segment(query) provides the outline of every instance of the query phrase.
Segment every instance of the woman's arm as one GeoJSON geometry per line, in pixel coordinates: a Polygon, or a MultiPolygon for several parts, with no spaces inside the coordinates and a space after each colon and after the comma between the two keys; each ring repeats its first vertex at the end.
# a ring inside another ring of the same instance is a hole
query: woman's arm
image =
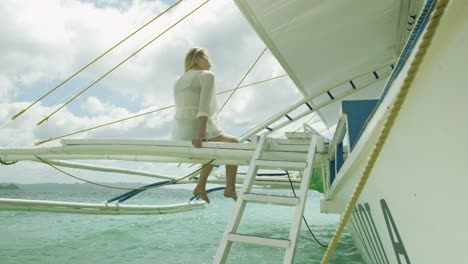
{"type": "Polygon", "coordinates": [[[212,111],[211,107],[211,103],[214,98],[215,94],[214,83],[214,74],[208,71],[204,71],[199,75],[199,79],[201,83],[201,87],[199,107],[197,115],[198,131],[198,138],[192,140],[192,144],[197,148],[202,147],[202,142],[206,140],[205,135],[208,118],[212,111]]]}
{"type": "Polygon", "coordinates": [[[215,78],[213,73],[209,71],[204,71],[198,76],[201,85],[200,98],[198,109],[197,118],[201,116],[209,116],[211,115],[213,111],[212,106],[212,101],[214,100],[215,94],[215,82],[214,78],[215,78]]]}
{"type": "Polygon", "coordinates": [[[207,116],[202,116],[198,117],[198,138],[192,140],[192,144],[197,148],[201,148],[202,146],[202,142],[205,141],[206,141],[205,134],[206,130],[206,126],[208,118],[207,116]]]}

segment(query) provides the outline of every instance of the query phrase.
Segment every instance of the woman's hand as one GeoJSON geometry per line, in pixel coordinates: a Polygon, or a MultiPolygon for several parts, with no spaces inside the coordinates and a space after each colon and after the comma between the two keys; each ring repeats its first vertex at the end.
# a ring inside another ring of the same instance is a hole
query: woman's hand
{"type": "Polygon", "coordinates": [[[202,142],[207,140],[204,138],[206,137],[199,136],[201,137],[196,138],[192,140],[192,145],[196,146],[194,147],[197,148],[201,148],[202,146],[202,142]]]}

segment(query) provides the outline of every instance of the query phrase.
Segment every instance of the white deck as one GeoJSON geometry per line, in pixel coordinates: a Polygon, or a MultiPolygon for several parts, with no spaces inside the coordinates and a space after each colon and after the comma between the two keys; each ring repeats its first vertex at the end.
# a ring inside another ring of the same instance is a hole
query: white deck
{"type": "MultiPolygon", "coordinates": [[[[120,139],[71,139],[62,141],[63,146],[58,147],[40,148],[24,148],[0,149],[0,156],[3,162],[12,162],[24,160],[28,160],[39,161],[38,157],[45,160],[71,160],[75,159],[84,160],[96,160],[101,159],[118,160],[141,161],[184,163],[205,163],[213,159],[212,164],[225,164],[248,165],[256,146],[256,142],[242,143],[217,143],[205,142],[202,148],[194,148],[190,141],[158,140],[120,139]]],[[[267,160],[296,161],[301,161],[305,160],[307,153],[308,139],[269,139],[269,144],[264,156],[267,160]]]]}

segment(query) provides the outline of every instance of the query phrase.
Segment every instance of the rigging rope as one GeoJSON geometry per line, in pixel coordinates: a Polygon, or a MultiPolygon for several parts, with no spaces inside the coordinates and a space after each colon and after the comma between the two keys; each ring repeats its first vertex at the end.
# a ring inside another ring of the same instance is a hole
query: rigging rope
{"type": "Polygon", "coordinates": [[[199,9],[204,5],[210,1],[211,0],[206,0],[206,1],[180,19],[175,23],[165,30],[160,34],[151,40],[136,51],[129,56],[114,67],[91,84],[87,87],[74,96],[50,114],[37,123],[37,125],[41,125],[42,123],[46,121],[52,116],[63,108],[93,86],[112,72],[126,62],[135,55],[163,35],[182,21],[199,9]]]}
{"type": "Polygon", "coordinates": [[[37,159],[53,168],[58,171],[75,179],[89,183],[95,185],[102,187],[114,189],[124,190],[137,191],[142,191],[150,189],[153,189],[168,185],[174,184],[187,178],[197,173],[203,168],[208,165],[212,163],[215,159],[213,159],[203,165],[195,171],[191,173],[180,178],[171,180],[164,184],[161,184],[156,186],[152,186],[140,188],[129,188],[113,186],[99,183],[81,178],[73,175],[57,167],[38,156],[34,155],[37,159]]]}
{"type": "Polygon", "coordinates": [[[221,107],[218,112],[218,114],[221,112],[225,105],[226,105],[233,95],[237,90],[241,84],[250,72],[263,55],[267,49],[266,46],[263,51],[261,53],[257,59],[252,65],[243,77],[239,83],[229,96],[221,107]]]}
{"type": "Polygon", "coordinates": [[[163,182],[158,182],[141,187],[139,188],[144,188],[146,189],[138,190],[133,190],[117,196],[106,201],[106,203],[110,203],[116,201],[119,203],[123,202],[127,200],[145,190],[147,189],[145,188],[152,187],[161,185],[172,182],[170,181],[161,181],[163,182]]]}
{"type": "Polygon", "coordinates": [[[180,0],[174,4],[158,15],[149,21],[132,33],[119,42],[109,49],[92,61],[73,74],[68,78],[58,85],[49,91],[34,102],[24,109],[23,109],[18,113],[10,118],[12,119],[10,120],[14,120],[25,112],[37,103],[62,86],[77,75],[90,66],[103,57],[115,48],[124,42],[144,28],[150,24],[177,5],[183,1],[184,0],[180,0]]]}
{"type": "Polygon", "coordinates": [[[74,135],[81,133],[99,128],[110,125],[114,124],[128,120],[142,116],[160,111],[168,109],[174,107],[173,105],[154,110],[140,114],[139,114],[125,118],[107,123],[103,124],[93,127],[85,129],[75,132],[60,136],[52,138],[51,138],[34,143],[34,145],[38,145],[55,140],[69,136],[74,135]]]}
{"type": "MultiPolygon", "coordinates": [[[[200,8],[210,0],[208,0],[202,4],[167,29],[162,33],[139,49],[105,74],[103,75],[90,85],[74,96],[64,104],[40,121],[37,125],[39,125],[46,121],[52,116],[60,110],[82,94],[108,75],[136,54],[161,36],[200,8]]],[[[151,185],[148,187],[136,189],[124,188],[112,186],[101,184],[80,178],[72,175],[60,169],[49,163],[37,156],[36,158],[47,164],[57,170],[71,177],[93,184],[103,187],[118,189],[132,190],[137,191],[142,191],[151,188],[157,188],[166,185],[175,183],[181,180],[192,176],[199,171],[204,167],[214,161],[214,159],[197,170],[193,172],[188,175],[177,180],[166,183],[159,184],[155,186],[151,185]]],[[[257,59],[249,69],[238,84],[234,89],[222,92],[217,94],[225,93],[231,91],[231,93],[222,106],[219,110],[218,113],[222,112],[221,111],[237,90],[242,87],[240,86],[245,79],[263,55],[267,50],[266,46],[257,59]]],[[[101,127],[145,115],[173,107],[174,106],[164,107],[164,108],[152,111],[109,123],[93,128],[92,129],[96,128],[101,127]]],[[[262,81],[254,83],[255,84],[261,83],[270,80],[286,76],[285,74],[281,76],[262,81]]],[[[36,142],[35,145],[37,145],[59,138],[50,139],[40,142],[36,142]]],[[[87,129],[81,131],[66,135],[67,136],[91,130],[91,129],[87,129]]],[[[65,136],[59,137],[61,138],[65,136]]]]}
{"type": "Polygon", "coordinates": [[[401,88],[396,97],[395,102],[389,111],[389,115],[383,126],[382,130],[369,158],[368,162],[346,207],[338,227],[322,259],[321,264],[327,264],[329,261],[347,223],[350,217],[360,195],[366,184],[372,170],[382,149],[403,104],[415,77],[430,45],[435,32],[443,15],[449,0],[439,0],[425,32],[418,50],[409,68],[401,88]]]}
{"type": "Polygon", "coordinates": [[[258,84],[267,82],[268,81],[280,78],[287,76],[289,75],[287,74],[283,74],[278,76],[266,79],[256,82],[241,86],[231,89],[223,91],[217,93],[217,95],[226,93],[237,89],[241,89],[244,88],[258,84]]]}
{"type": "MultiPolygon", "coordinates": [[[[170,106],[164,107],[154,110],[139,114],[135,115],[125,118],[117,120],[107,123],[96,126],[71,133],[64,135],[40,141],[34,143],[35,146],[39,145],[52,141],[73,135],[89,131],[106,126],[110,125],[129,120],[135,118],[150,114],[164,110],[175,107],[172,105],[170,106]]],[[[282,75],[266,79],[256,82],[242,86],[238,87],[238,89],[240,89],[255,85],[261,83],[287,76],[289,75],[285,74],[283,75],[282,75]]],[[[217,93],[217,95],[229,92],[235,90],[236,88],[231,89],[227,90],[217,93]]]]}

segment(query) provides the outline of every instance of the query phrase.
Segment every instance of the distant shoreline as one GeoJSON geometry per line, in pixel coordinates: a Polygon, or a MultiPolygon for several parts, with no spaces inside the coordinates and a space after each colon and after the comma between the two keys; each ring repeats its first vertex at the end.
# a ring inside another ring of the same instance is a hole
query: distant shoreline
{"type": "Polygon", "coordinates": [[[11,184],[0,184],[0,190],[19,190],[20,188],[15,184],[9,183],[11,184]]]}

